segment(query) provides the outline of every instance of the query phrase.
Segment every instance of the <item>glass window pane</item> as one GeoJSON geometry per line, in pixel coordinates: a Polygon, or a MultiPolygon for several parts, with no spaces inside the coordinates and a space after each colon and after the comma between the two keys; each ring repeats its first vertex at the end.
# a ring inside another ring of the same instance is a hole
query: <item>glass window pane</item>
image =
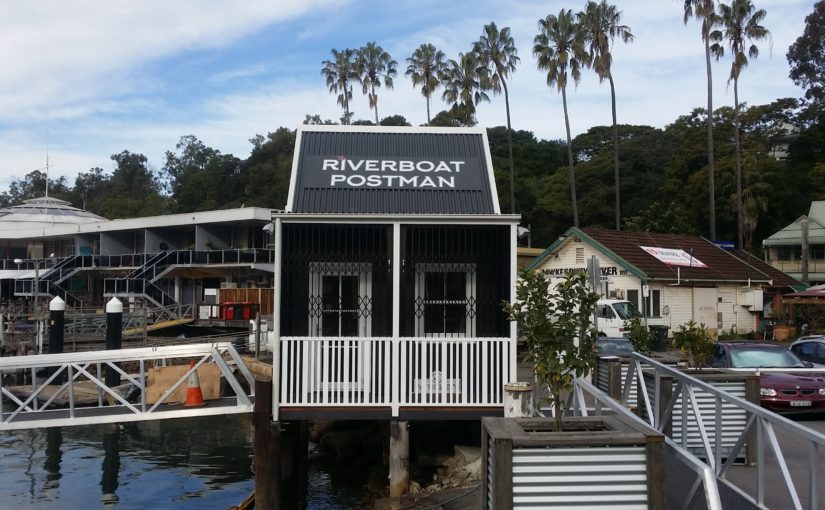
{"type": "Polygon", "coordinates": [[[424,334],[440,334],[444,333],[444,319],[443,321],[444,306],[439,304],[426,304],[424,307],[424,334]]]}
{"type": "Polygon", "coordinates": [[[339,277],[335,276],[322,276],[322,309],[327,310],[337,310],[339,307],[339,277]]]}
{"type": "Polygon", "coordinates": [[[450,334],[462,334],[466,333],[466,326],[465,307],[464,303],[459,305],[444,305],[444,332],[450,334]]]}
{"type": "Polygon", "coordinates": [[[425,274],[425,291],[424,298],[427,300],[440,300],[444,299],[444,273],[438,272],[429,272],[425,274]]]}
{"type": "Polygon", "coordinates": [[[359,324],[357,312],[342,312],[340,316],[340,324],[341,336],[359,336],[358,325],[359,324]]]}
{"type": "Polygon", "coordinates": [[[635,289],[633,290],[627,290],[627,300],[631,302],[634,306],[638,307],[639,305],[639,291],[635,289]]]}
{"type": "Polygon", "coordinates": [[[467,300],[466,291],[466,280],[467,276],[466,273],[460,272],[450,272],[444,273],[445,277],[445,299],[450,300],[467,300]]]}
{"type": "Polygon", "coordinates": [[[341,310],[356,310],[358,306],[359,278],[356,276],[341,276],[341,310]]]}
{"type": "Polygon", "coordinates": [[[339,314],[337,310],[333,311],[322,312],[321,321],[322,325],[321,330],[321,336],[339,336],[339,325],[338,320],[339,314]]]}

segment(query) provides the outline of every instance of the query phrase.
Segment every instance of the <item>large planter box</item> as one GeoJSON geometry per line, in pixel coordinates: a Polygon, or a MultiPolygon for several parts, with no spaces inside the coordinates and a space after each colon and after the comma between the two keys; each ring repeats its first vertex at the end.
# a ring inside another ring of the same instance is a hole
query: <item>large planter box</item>
{"type": "Polygon", "coordinates": [[[562,432],[556,432],[554,419],[482,418],[482,487],[485,508],[496,510],[528,508],[581,508],[663,509],[665,498],[664,436],[621,416],[610,416],[565,418],[562,432]]]}

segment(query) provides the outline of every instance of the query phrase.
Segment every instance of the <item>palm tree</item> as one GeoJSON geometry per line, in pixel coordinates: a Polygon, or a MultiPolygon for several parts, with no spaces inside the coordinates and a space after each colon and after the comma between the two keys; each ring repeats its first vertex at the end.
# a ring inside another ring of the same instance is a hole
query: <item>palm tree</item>
{"type": "Polygon", "coordinates": [[[393,78],[397,73],[397,62],[391,58],[390,54],[374,42],[370,42],[358,50],[356,59],[358,72],[362,86],[362,92],[368,96],[370,108],[375,110],[375,124],[379,124],[377,88],[384,86],[388,89],[393,89],[393,78]]]}
{"type": "MultiPolygon", "coordinates": [[[[740,131],[740,106],[738,96],[738,80],[741,72],[747,65],[750,58],[758,58],[759,51],[754,41],[760,41],[770,37],[770,32],[760,24],[766,16],[766,11],[762,9],[756,10],[751,0],[732,0],[731,5],[719,4],[720,24],[724,30],[723,37],[730,49],[732,56],[731,72],[728,81],[733,81],[735,105],[734,112],[735,144],[735,164],[738,246],[741,250],[744,245],[744,229],[742,203],[742,173],[740,131]]],[[[723,53],[721,42],[714,45],[719,55],[723,53]]]]}
{"type": "Polygon", "coordinates": [[[716,240],[715,205],[715,168],[713,126],[713,104],[711,60],[711,40],[718,41],[718,33],[712,29],[718,22],[718,17],[715,12],[714,0],[684,0],[684,24],[694,17],[702,21],[701,34],[705,47],[708,104],[707,111],[708,145],[709,207],[710,235],[711,240],[716,240]]]}
{"type": "Polygon", "coordinates": [[[558,16],[550,15],[538,21],[539,34],[534,37],[533,53],[537,61],[538,69],[547,71],[546,82],[549,87],[555,85],[562,95],[567,141],[567,149],[572,209],[574,226],[579,227],[576,197],[576,190],[571,136],[567,104],[566,91],[568,80],[568,72],[576,85],[581,79],[581,67],[589,62],[588,56],[584,50],[580,26],[576,22],[571,10],[562,9],[558,16]]]}
{"type": "Polygon", "coordinates": [[[507,123],[510,191],[511,213],[515,214],[514,179],[514,172],[511,121],[509,102],[509,95],[506,80],[510,74],[515,72],[516,68],[520,61],[509,27],[504,27],[499,31],[495,23],[491,23],[484,26],[482,35],[478,41],[474,43],[473,50],[477,55],[483,71],[486,75],[485,79],[495,94],[500,94],[503,88],[505,99],[507,123]]]}
{"type": "Polygon", "coordinates": [[[430,99],[433,93],[440,84],[440,74],[444,71],[445,63],[445,57],[444,53],[436,49],[432,44],[428,43],[419,46],[407,60],[408,66],[405,74],[411,78],[414,87],[421,85],[421,93],[426,98],[427,106],[427,123],[431,123],[430,108],[430,99]]]}
{"type": "Polygon", "coordinates": [[[482,101],[489,101],[489,97],[485,91],[488,87],[483,74],[479,72],[479,63],[476,55],[472,52],[465,53],[459,53],[457,61],[450,58],[439,78],[445,89],[442,95],[442,99],[451,104],[454,109],[465,108],[472,117],[475,112],[475,106],[482,101]]]}
{"type": "Polygon", "coordinates": [[[322,61],[322,66],[321,73],[325,76],[327,85],[330,93],[337,93],[337,103],[343,107],[345,113],[342,119],[342,124],[349,124],[351,114],[349,108],[349,104],[352,98],[352,81],[358,82],[359,78],[355,57],[355,51],[351,49],[347,49],[340,51],[331,49],[332,59],[328,60],[322,61]]]}
{"type": "Polygon", "coordinates": [[[620,188],[619,153],[615,87],[611,70],[612,62],[611,48],[613,44],[613,40],[617,37],[626,43],[631,42],[634,37],[627,25],[620,25],[622,14],[614,5],[609,4],[604,0],[599,3],[591,0],[587,4],[585,10],[577,15],[578,21],[583,27],[586,43],[591,64],[601,81],[608,80],[610,85],[612,107],[615,193],[615,219],[616,231],[620,230],[620,188]]]}

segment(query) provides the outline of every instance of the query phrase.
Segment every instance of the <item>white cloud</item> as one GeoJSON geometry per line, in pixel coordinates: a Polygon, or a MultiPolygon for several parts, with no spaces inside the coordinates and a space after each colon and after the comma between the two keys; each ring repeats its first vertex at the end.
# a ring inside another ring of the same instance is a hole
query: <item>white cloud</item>
{"type": "MultiPolygon", "coordinates": [[[[45,163],[45,132],[49,131],[51,160],[56,174],[70,176],[96,165],[111,170],[110,155],[126,149],[146,154],[155,167],[161,167],[165,150],[173,150],[180,136],[193,133],[210,146],[243,158],[250,152],[249,138],[285,126],[294,128],[310,113],[337,120],[342,113],[318,72],[320,61],[328,56],[330,47],[346,47],[349,40],[372,40],[372,25],[340,27],[343,1],[259,0],[242,3],[146,1],[128,4],[88,1],[42,3],[8,2],[0,4],[0,62],[4,63],[4,79],[0,83],[0,184],[22,176],[45,163]],[[230,48],[246,38],[277,29],[299,41],[316,60],[308,63],[306,55],[279,54],[274,50],[239,61],[218,62],[203,83],[171,83],[153,71],[171,60],[213,60],[212,54],[230,48]]],[[[510,83],[513,128],[531,130],[542,139],[564,138],[564,124],[560,93],[546,86],[543,74],[536,69],[531,50],[537,19],[562,8],[562,2],[453,2],[450,7],[466,14],[459,17],[438,11],[439,2],[423,0],[397,4],[398,19],[391,19],[393,36],[378,40],[400,64],[394,91],[380,91],[380,115],[402,114],[415,126],[426,121],[425,100],[404,76],[405,60],[421,42],[432,42],[451,58],[468,48],[489,20],[511,28],[523,62],[510,83]]],[[[619,122],[662,126],[706,103],[704,55],[697,22],[682,23],[681,1],[624,0],[624,20],[637,36],[633,44],[616,44],[614,64],[619,122]]],[[[805,16],[812,10],[813,0],[761,0],[758,4],[769,12],[764,24],[773,32],[773,51],[762,42],[762,55],[743,72],[740,88],[741,101],[757,105],[781,97],[802,95],[787,78],[786,48],[803,32],[805,16]]],[[[567,91],[573,137],[594,125],[610,123],[610,88],[587,71],[578,88],[567,91]]],[[[733,89],[725,85],[730,61],[713,64],[715,106],[733,105],[733,89]]],[[[481,125],[502,125],[506,122],[503,97],[493,97],[492,103],[479,106],[478,117],[481,125]]],[[[356,88],[352,107],[356,118],[372,119],[366,100],[356,88]]],[[[433,115],[446,107],[438,90],[431,106],[433,115]]]]}

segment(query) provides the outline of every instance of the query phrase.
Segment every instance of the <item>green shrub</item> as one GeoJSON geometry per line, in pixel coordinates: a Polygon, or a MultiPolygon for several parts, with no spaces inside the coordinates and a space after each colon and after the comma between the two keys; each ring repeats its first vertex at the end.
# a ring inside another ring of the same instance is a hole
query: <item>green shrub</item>
{"type": "Polygon", "coordinates": [[[681,325],[678,331],[674,333],[674,346],[688,355],[688,362],[691,367],[700,368],[710,362],[713,355],[716,342],[712,338],[704,324],[697,325],[692,319],[685,325],[681,325]]]}
{"type": "Polygon", "coordinates": [[[652,342],[654,337],[653,333],[649,328],[645,326],[641,317],[635,316],[625,322],[626,335],[636,351],[642,353],[650,353],[652,342]]]}

